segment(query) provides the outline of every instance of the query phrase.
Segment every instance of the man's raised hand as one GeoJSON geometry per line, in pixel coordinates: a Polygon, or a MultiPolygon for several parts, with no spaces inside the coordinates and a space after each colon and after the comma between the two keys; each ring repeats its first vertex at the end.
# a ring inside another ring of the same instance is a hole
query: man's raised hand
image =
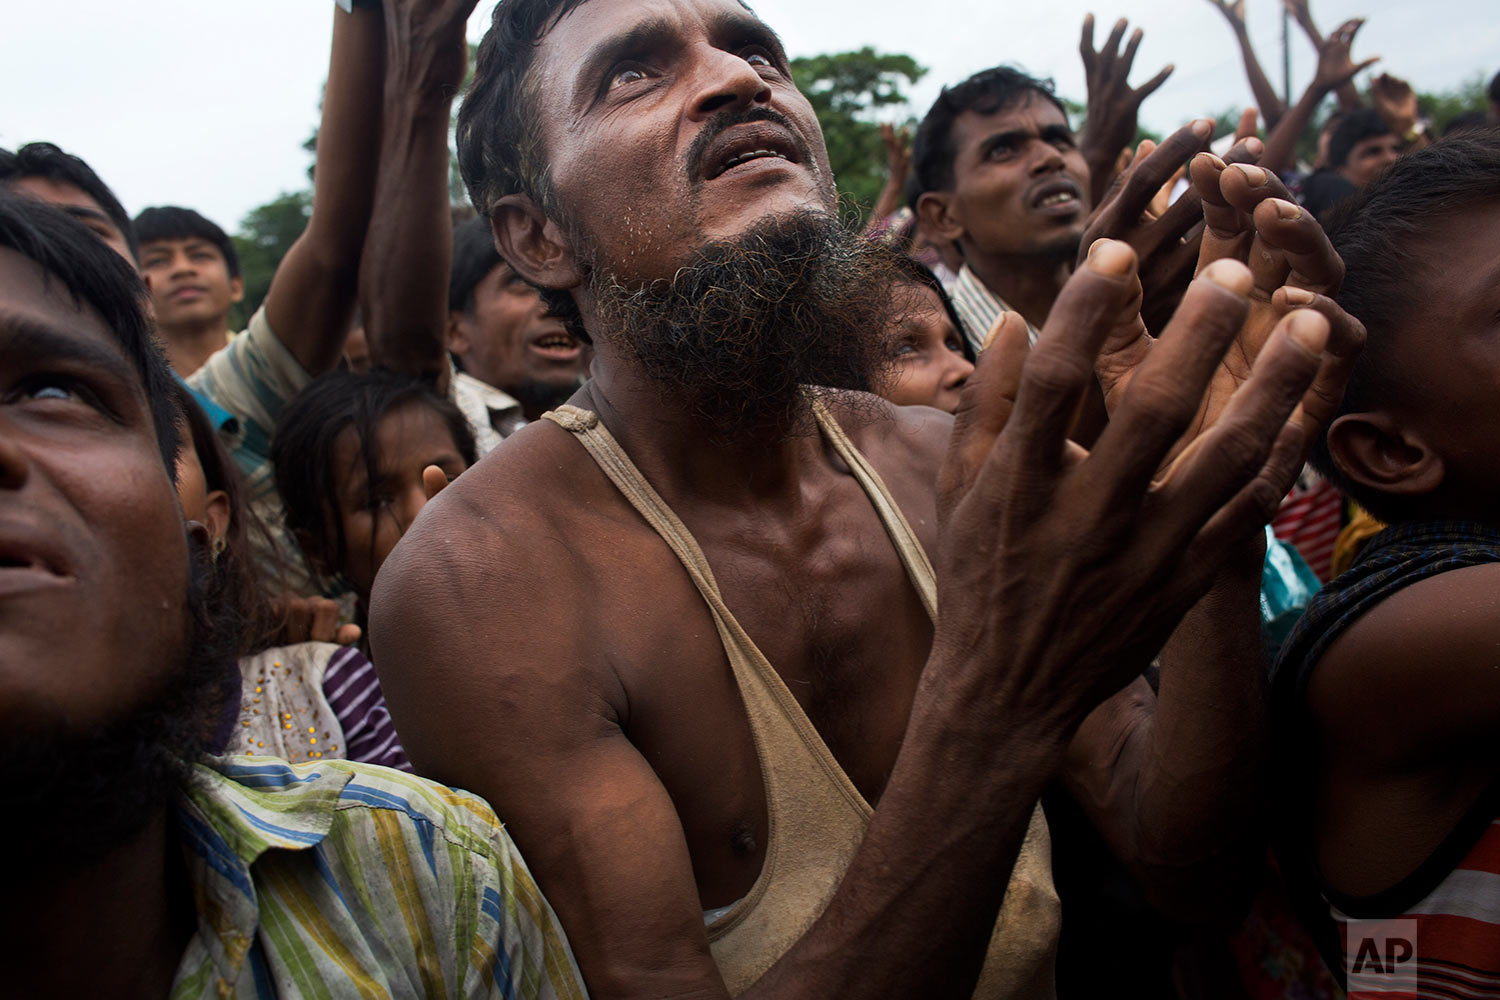
{"type": "MultiPolygon", "coordinates": [[[[1179,129],[1158,146],[1143,143],[1128,167],[1118,175],[1091,218],[1080,247],[1080,257],[1101,238],[1119,239],[1129,244],[1137,254],[1143,294],[1141,314],[1148,331],[1159,331],[1173,314],[1198,264],[1203,225],[1202,201],[1191,188],[1162,212],[1152,212],[1152,204],[1188,160],[1208,148],[1213,122],[1201,119],[1179,129]]],[[[1229,162],[1254,161],[1264,148],[1253,134],[1239,141],[1226,157],[1229,162]]]]}
{"type": "Polygon", "coordinates": [[[1198,446],[1182,451],[1179,442],[1195,422],[1249,311],[1253,275],[1236,261],[1216,262],[1196,280],[1153,350],[1145,354],[1118,400],[1109,427],[1091,452],[1067,440],[1075,412],[1094,377],[1095,361],[1140,297],[1135,255],[1125,244],[1102,240],[1062,290],[1034,349],[1027,349],[1025,323],[1006,315],[963,393],[940,482],[939,619],[935,650],[980,651],[1002,665],[970,692],[1066,725],[1076,724],[1092,707],[1140,674],[1189,606],[1207,589],[1218,557],[1256,535],[1301,467],[1303,430],[1291,417],[1316,373],[1329,323],[1308,311],[1284,317],[1262,350],[1259,362],[1198,446]]]}
{"type": "Polygon", "coordinates": [[[1355,63],[1352,58],[1352,45],[1359,30],[1365,22],[1362,18],[1354,18],[1340,24],[1318,47],[1318,62],[1314,80],[1314,85],[1325,91],[1332,91],[1352,82],[1356,75],[1379,60],[1378,56],[1355,63]]]}
{"type": "Polygon", "coordinates": [[[1230,25],[1238,31],[1244,29],[1246,24],[1245,5],[1245,0],[1208,0],[1229,21],[1230,25]]]}
{"type": "Polygon", "coordinates": [[[415,93],[451,100],[462,85],[467,67],[468,50],[465,33],[467,21],[478,0],[384,0],[387,40],[387,90],[415,93]]]}
{"type": "MultiPolygon", "coordinates": [[[[1256,361],[1289,311],[1304,308],[1320,313],[1331,328],[1320,368],[1305,396],[1297,419],[1311,439],[1335,412],[1354,361],[1364,341],[1364,327],[1333,301],[1343,277],[1343,266],[1319,224],[1294,202],[1274,174],[1249,164],[1229,164],[1205,152],[1195,157],[1189,170],[1201,201],[1205,227],[1199,254],[1199,274],[1218,261],[1236,261],[1248,265],[1251,281],[1246,293],[1249,306],[1232,348],[1224,355],[1202,401],[1202,408],[1176,452],[1218,421],[1237,390],[1251,377],[1256,361]]],[[[1144,359],[1159,347],[1144,331],[1119,325],[1100,355],[1097,371],[1108,409],[1114,412],[1144,359]]]]}
{"type": "Polygon", "coordinates": [[[1134,30],[1122,54],[1119,47],[1129,22],[1119,19],[1103,45],[1096,51],[1093,44],[1094,30],[1093,14],[1084,18],[1080,48],[1087,84],[1087,119],[1080,146],[1091,170],[1091,203],[1098,205],[1110,183],[1117,156],[1134,141],[1140,104],[1157,90],[1174,71],[1170,63],[1140,87],[1132,88],[1127,81],[1144,32],[1139,29],[1134,30]]]}

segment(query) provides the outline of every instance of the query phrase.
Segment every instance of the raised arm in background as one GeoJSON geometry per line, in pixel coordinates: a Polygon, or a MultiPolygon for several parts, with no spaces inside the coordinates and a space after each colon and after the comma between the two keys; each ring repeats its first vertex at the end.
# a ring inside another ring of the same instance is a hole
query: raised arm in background
{"type": "Polygon", "coordinates": [[[1251,44],[1246,23],[1245,0],[1208,0],[1223,15],[1234,33],[1239,46],[1250,86],[1268,130],[1273,129],[1287,110],[1261,66],[1251,44]]]}
{"type": "Polygon", "coordinates": [[[1373,104],[1390,127],[1406,144],[1406,151],[1422,148],[1430,144],[1431,139],[1421,121],[1417,96],[1407,81],[1382,73],[1371,81],[1370,91],[1373,104]]]}
{"type": "MultiPolygon", "coordinates": [[[[1309,0],[1283,0],[1285,6],[1319,52],[1323,51],[1326,40],[1312,19],[1309,6],[1309,0]]],[[[1365,105],[1351,79],[1338,85],[1335,89],[1341,108],[1346,111],[1357,109],[1365,105]]]]}
{"type": "Polygon", "coordinates": [[[380,135],[380,119],[369,110],[379,105],[384,71],[385,33],[380,10],[356,6],[351,13],[335,8],[331,56],[317,143],[313,211],[307,226],[284,257],[273,278],[264,305],[271,329],[310,376],[332,369],[339,358],[355,307],[361,254],[373,200],[380,135]]]}
{"type": "Polygon", "coordinates": [[[449,369],[444,338],[452,251],[452,228],[448,190],[451,105],[461,86],[467,63],[466,22],[477,0],[386,0],[387,67],[383,105],[383,130],[375,202],[360,271],[360,301],[373,364],[432,380],[440,392],[446,392],[449,369]]]}
{"type": "Polygon", "coordinates": [[[888,123],[881,123],[880,128],[881,139],[887,152],[888,169],[886,180],[878,196],[871,213],[869,227],[874,227],[901,208],[905,186],[911,167],[911,139],[909,130],[905,128],[899,129],[888,123]]]}
{"type": "Polygon", "coordinates": [[[1093,46],[1094,28],[1093,14],[1084,18],[1080,48],[1087,84],[1087,118],[1078,145],[1090,169],[1090,205],[1099,206],[1113,179],[1122,151],[1134,145],[1140,104],[1166,81],[1175,68],[1170,63],[1139,88],[1131,88],[1127,80],[1144,33],[1138,28],[1132,34],[1122,54],[1120,44],[1129,22],[1118,19],[1104,44],[1096,51],[1093,46]]]}
{"type": "Polygon", "coordinates": [[[1302,96],[1267,138],[1265,152],[1259,164],[1275,174],[1292,167],[1295,161],[1297,142],[1326,96],[1379,59],[1375,56],[1355,65],[1351,57],[1351,45],[1364,20],[1355,18],[1343,23],[1320,44],[1318,65],[1314,78],[1302,96]]]}

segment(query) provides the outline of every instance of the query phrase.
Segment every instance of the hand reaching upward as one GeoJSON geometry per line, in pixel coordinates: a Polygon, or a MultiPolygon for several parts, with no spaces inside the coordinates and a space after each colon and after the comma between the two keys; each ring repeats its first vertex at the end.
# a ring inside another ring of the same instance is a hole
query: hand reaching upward
{"type": "MultiPolygon", "coordinates": [[[[1343,276],[1343,265],[1317,222],[1294,202],[1274,174],[1249,164],[1228,165],[1210,153],[1195,156],[1190,168],[1194,188],[1201,200],[1205,228],[1199,253],[1199,274],[1220,261],[1231,260],[1247,264],[1252,281],[1246,291],[1248,305],[1232,347],[1224,354],[1190,430],[1173,454],[1180,452],[1191,438],[1217,423],[1238,389],[1251,378],[1257,360],[1288,313],[1302,308],[1320,313],[1329,326],[1327,345],[1319,370],[1302,400],[1296,420],[1311,441],[1336,410],[1353,363],[1364,340],[1363,326],[1333,302],[1343,276]]],[[[1098,374],[1111,413],[1118,406],[1140,364],[1158,346],[1139,324],[1132,328],[1122,320],[1099,357],[1098,374]]]]}
{"type": "Polygon", "coordinates": [[[1357,63],[1352,60],[1351,49],[1356,35],[1364,23],[1363,19],[1356,18],[1344,22],[1329,35],[1319,47],[1319,57],[1314,83],[1325,92],[1332,91],[1351,82],[1356,75],[1379,60],[1378,55],[1357,63]]]}
{"type": "Polygon", "coordinates": [[[1127,80],[1144,33],[1138,28],[1133,32],[1122,53],[1119,47],[1129,23],[1123,19],[1116,22],[1104,44],[1096,51],[1093,44],[1094,20],[1091,13],[1084,18],[1080,47],[1087,83],[1087,119],[1080,146],[1091,169],[1091,204],[1099,204],[1111,180],[1116,159],[1121,151],[1134,143],[1140,104],[1166,81],[1175,68],[1170,63],[1140,87],[1132,88],[1127,80]]]}
{"type": "Polygon", "coordinates": [[[1209,0],[1207,1],[1219,11],[1236,31],[1243,30],[1246,24],[1245,5],[1245,0],[1209,0]]]}
{"type": "MultiPolygon", "coordinates": [[[[1081,255],[1100,238],[1118,239],[1130,245],[1138,257],[1143,297],[1139,313],[1147,331],[1159,332],[1171,317],[1197,268],[1203,228],[1203,216],[1199,195],[1191,188],[1172,204],[1154,210],[1152,206],[1167,201],[1163,192],[1193,156],[1207,149],[1213,126],[1209,120],[1200,120],[1183,127],[1158,145],[1144,141],[1127,168],[1116,177],[1109,191],[1090,220],[1081,244],[1081,255]]],[[[1253,161],[1261,151],[1260,140],[1248,135],[1226,154],[1230,162],[1253,161]]]]}
{"type": "Polygon", "coordinates": [[[1130,322],[1140,295],[1135,254],[1123,243],[1101,240],[1062,290],[1034,348],[1028,349],[1026,324],[1006,313],[963,392],[939,488],[939,626],[934,648],[996,648],[1001,660],[994,697],[1014,705],[1053,704],[1060,724],[1109,696],[1141,672],[1189,606],[1201,596],[1225,554],[1255,536],[1293,481],[1303,461],[1303,428],[1290,418],[1316,372],[1330,324],[1309,310],[1285,316],[1265,342],[1253,370],[1205,428],[1199,418],[1206,394],[1216,391],[1224,353],[1233,348],[1251,304],[1252,272],[1237,261],[1216,261],[1198,277],[1153,349],[1135,358],[1103,435],[1089,452],[1068,439],[1072,418],[1094,378],[1096,357],[1130,322]]]}

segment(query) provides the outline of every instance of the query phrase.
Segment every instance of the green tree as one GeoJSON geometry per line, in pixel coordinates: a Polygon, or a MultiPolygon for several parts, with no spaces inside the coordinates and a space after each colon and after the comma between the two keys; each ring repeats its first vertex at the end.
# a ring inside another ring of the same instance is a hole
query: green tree
{"type": "MultiPolygon", "coordinates": [[[[905,110],[908,102],[905,87],[919,81],[927,71],[908,55],[879,53],[869,46],[856,51],[796,58],[791,65],[795,82],[813,106],[824,134],[830,162],[844,203],[866,217],[886,178],[887,160],[875,110],[890,112],[905,110]]],[[[907,124],[913,122],[909,112],[904,116],[907,124]]]]}
{"type": "Polygon", "coordinates": [[[1419,108],[1430,117],[1433,137],[1441,136],[1443,130],[1452,119],[1463,113],[1471,111],[1485,112],[1489,106],[1486,91],[1486,77],[1481,73],[1476,73],[1473,77],[1451,90],[1431,93],[1418,92],[1419,108]]]}
{"type": "Polygon", "coordinates": [[[232,237],[239,258],[245,293],[244,298],[231,314],[232,329],[244,329],[249,317],[263,302],[276,269],[287,251],[305,228],[311,212],[312,194],[306,190],[282,194],[270,202],[251,210],[240,223],[240,232],[232,237]]]}

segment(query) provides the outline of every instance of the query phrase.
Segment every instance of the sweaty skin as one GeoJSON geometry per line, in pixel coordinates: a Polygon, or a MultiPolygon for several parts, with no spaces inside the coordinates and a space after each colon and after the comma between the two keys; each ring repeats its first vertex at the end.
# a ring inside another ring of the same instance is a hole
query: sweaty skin
{"type": "MultiPolygon", "coordinates": [[[[1318,317],[1282,321],[1251,381],[1164,481],[1152,481],[1248,311],[1251,273],[1232,262],[1210,265],[1133,378],[1115,415],[1121,429],[1088,458],[1065,438],[1100,347],[1133,316],[1140,292],[1131,251],[1106,241],[1064,289],[1030,358],[1023,325],[1009,322],[965,389],[957,421],[928,408],[834,411],[889,488],[938,570],[940,614],[934,630],[868,498],[819,436],[714,447],[597,326],[594,379],[573,402],[594,412],[700,543],[729,607],[781,676],[876,815],[826,914],[744,996],[965,996],[971,991],[1016,853],[1042,786],[1060,775],[1116,849],[1170,898],[1190,906],[1239,898],[1215,866],[1258,851],[1248,804],[1256,781],[1260,674],[1255,659],[1256,532],[1300,466],[1300,431],[1282,425],[1311,378],[1329,325],[1318,317]],[[1138,675],[1195,601],[1194,617],[1164,653],[1161,705],[1138,675]],[[1190,776],[1166,763],[1194,757],[1190,776]]],[[[382,568],[371,603],[374,657],[404,741],[421,773],[477,790],[497,806],[562,919],[593,996],[721,998],[727,994],[709,951],[701,910],[734,902],[755,882],[767,845],[763,780],[742,704],[708,611],[675,557],[564,429],[543,421],[520,430],[429,504],[382,568]]],[[[523,195],[504,196],[490,213],[504,257],[536,283],[572,290],[586,324],[598,318],[585,283],[591,259],[626,281],[668,277],[706,240],[735,236],[769,214],[834,208],[834,191],[813,109],[795,88],[776,36],[732,0],[588,0],[541,37],[533,67],[541,131],[558,203],[589,211],[575,220],[592,253],[523,195]],[[716,172],[739,138],[782,151],[716,172]],[[777,118],[714,131],[722,111],[771,110],[777,118]]]]}

